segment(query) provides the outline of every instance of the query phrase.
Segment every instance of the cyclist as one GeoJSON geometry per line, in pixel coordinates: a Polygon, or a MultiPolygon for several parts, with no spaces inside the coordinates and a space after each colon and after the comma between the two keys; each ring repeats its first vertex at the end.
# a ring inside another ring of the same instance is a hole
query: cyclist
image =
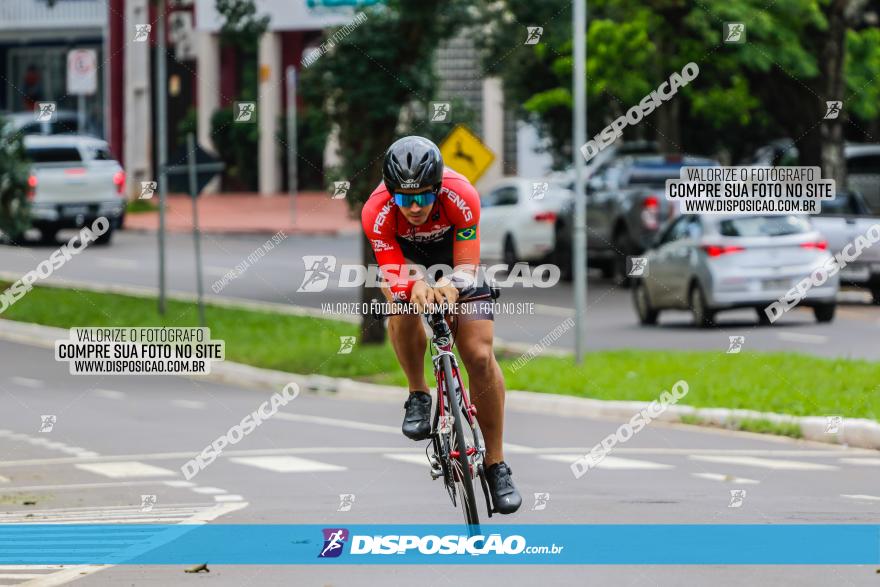
{"type": "MultiPolygon", "coordinates": [[[[381,289],[388,300],[408,301],[421,308],[430,303],[456,303],[460,288],[473,283],[479,263],[480,248],[479,233],[480,202],[478,192],[464,176],[445,167],[438,146],[424,137],[408,136],[393,143],[385,153],[382,180],[363,207],[362,225],[388,286],[381,289]],[[410,275],[409,270],[413,264],[425,267],[441,264],[455,269],[454,274],[441,277],[432,287],[426,280],[426,275],[410,275]]],[[[471,396],[486,443],[485,463],[488,483],[496,510],[503,514],[514,513],[520,506],[522,500],[512,481],[510,467],[504,462],[502,445],[505,393],[503,375],[493,353],[494,326],[491,304],[474,301],[480,306],[458,316],[456,344],[469,376],[471,396]]],[[[409,384],[409,396],[404,405],[403,434],[413,440],[424,440],[429,436],[432,399],[424,376],[424,358],[427,340],[421,317],[415,313],[391,316],[388,328],[393,347],[409,384]]],[[[476,295],[490,292],[487,285],[474,289],[476,295]]]]}

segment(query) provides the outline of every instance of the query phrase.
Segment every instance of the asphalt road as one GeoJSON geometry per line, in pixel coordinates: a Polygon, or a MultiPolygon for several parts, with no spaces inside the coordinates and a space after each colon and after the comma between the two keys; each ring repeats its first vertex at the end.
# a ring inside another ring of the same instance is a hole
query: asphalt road
{"type": "MultiPolygon", "coordinates": [[[[70,376],[66,364],[55,362],[50,350],[0,341],[4,368],[0,377],[0,522],[33,521],[119,522],[192,521],[269,524],[458,523],[461,518],[438,482],[430,481],[422,443],[413,443],[400,435],[401,404],[347,400],[303,393],[186,484],[179,470],[182,464],[263,402],[269,394],[180,377],[70,376]],[[39,432],[42,414],[57,416],[52,432],[39,432]],[[340,494],[355,494],[351,511],[339,511],[340,494]],[[142,495],[156,495],[153,510],[142,512],[142,495]]],[[[507,417],[506,456],[525,502],[518,515],[492,518],[500,523],[877,523],[879,452],[675,425],[651,424],[580,479],[573,478],[568,465],[620,424],[616,422],[510,412],[507,417]],[[731,489],[747,490],[740,507],[731,507],[731,489]],[[536,507],[535,493],[550,493],[545,508],[536,507]]],[[[489,582],[510,586],[608,583],[618,585],[877,585],[876,569],[865,566],[623,566],[533,567],[379,566],[299,567],[210,565],[211,574],[185,574],[178,566],[139,566],[0,569],[2,585],[59,585],[73,579],[84,585],[191,585],[208,581],[213,585],[446,585],[489,582]]]]}
{"type": "MultiPolygon", "coordinates": [[[[755,313],[749,309],[719,314],[719,328],[705,331],[692,327],[690,313],[673,311],[662,313],[659,327],[647,328],[638,326],[628,291],[594,275],[589,284],[587,315],[587,350],[631,348],[660,349],[727,349],[730,336],[744,335],[746,350],[787,350],[832,357],[880,358],[880,345],[876,344],[876,334],[880,321],[880,307],[869,305],[866,292],[843,291],[834,323],[817,325],[810,310],[792,310],[771,328],[758,326],[755,313]]],[[[298,293],[305,273],[303,256],[336,256],[337,265],[360,263],[359,239],[353,236],[332,237],[290,236],[249,266],[241,276],[217,287],[220,296],[243,298],[319,308],[323,305],[359,301],[359,290],[329,285],[324,292],[298,293]]],[[[52,277],[156,288],[158,271],[156,234],[129,232],[118,233],[111,247],[91,247],[61,268],[52,277]]],[[[571,284],[561,283],[549,289],[516,287],[505,289],[499,302],[511,303],[516,313],[499,315],[496,320],[496,336],[506,341],[534,344],[574,314],[571,284]]],[[[203,256],[205,292],[214,296],[214,284],[263,245],[268,235],[238,236],[203,235],[203,256]]],[[[168,288],[175,291],[194,292],[196,288],[192,237],[181,234],[168,235],[168,288]]],[[[34,245],[23,248],[0,246],[0,270],[18,273],[29,271],[51,254],[55,247],[34,245]]],[[[574,329],[569,329],[552,347],[556,349],[571,349],[574,345],[574,329]]]]}

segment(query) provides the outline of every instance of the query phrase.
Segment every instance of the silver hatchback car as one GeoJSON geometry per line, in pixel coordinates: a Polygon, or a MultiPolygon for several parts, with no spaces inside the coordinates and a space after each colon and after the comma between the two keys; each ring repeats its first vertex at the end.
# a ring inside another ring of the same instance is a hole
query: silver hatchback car
{"type": "MultiPolygon", "coordinates": [[[[717,311],[734,308],[754,307],[762,324],[771,322],[764,310],[768,305],[782,297],[797,283],[830,260],[827,243],[806,217],[793,215],[759,216],[686,215],[678,218],[665,227],[645,256],[647,260],[645,275],[634,283],[633,300],[640,322],[644,325],[656,324],[660,310],[668,309],[689,309],[693,315],[695,324],[705,327],[713,325],[717,311]]],[[[800,304],[812,308],[818,322],[833,321],[840,278],[835,274],[820,285],[809,289],[800,304]]]]}

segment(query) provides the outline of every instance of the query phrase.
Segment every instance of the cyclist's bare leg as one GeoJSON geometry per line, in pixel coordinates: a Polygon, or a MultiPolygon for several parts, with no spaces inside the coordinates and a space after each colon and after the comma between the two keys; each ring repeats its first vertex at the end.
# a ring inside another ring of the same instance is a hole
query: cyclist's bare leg
{"type": "MultiPolygon", "coordinates": [[[[407,377],[410,391],[417,391],[430,392],[425,377],[424,357],[427,346],[427,338],[422,316],[417,314],[403,314],[390,317],[388,321],[388,332],[395,352],[402,369],[407,377]]],[[[381,288],[387,300],[391,300],[391,293],[385,288],[381,288]]]]}
{"type": "Polygon", "coordinates": [[[485,467],[503,460],[503,450],[502,446],[505,392],[502,372],[495,358],[493,350],[494,322],[488,319],[466,320],[458,319],[456,345],[469,377],[470,397],[477,409],[478,421],[485,440],[486,450],[485,467]]]}

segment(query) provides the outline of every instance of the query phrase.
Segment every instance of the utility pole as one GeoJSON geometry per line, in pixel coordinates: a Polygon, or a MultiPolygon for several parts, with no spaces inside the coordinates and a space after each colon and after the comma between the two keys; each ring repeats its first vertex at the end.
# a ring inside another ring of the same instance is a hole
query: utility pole
{"type": "Polygon", "coordinates": [[[575,359],[577,364],[583,363],[585,353],[587,290],[587,236],[586,232],[587,220],[585,181],[585,160],[580,149],[586,142],[586,120],[587,115],[586,92],[586,0],[574,0],[573,21],[574,53],[573,78],[574,92],[574,122],[572,151],[575,174],[575,204],[573,246],[573,256],[574,301],[576,322],[575,329],[575,359]]]}
{"type": "Polygon", "coordinates": [[[297,116],[296,93],[296,70],[294,66],[288,66],[285,73],[287,98],[286,108],[287,112],[287,143],[288,189],[290,194],[291,206],[291,223],[296,224],[296,213],[295,202],[298,180],[297,158],[298,154],[297,147],[297,130],[296,126],[297,116]]]}
{"type": "Polygon", "coordinates": [[[156,70],[157,78],[156,82],[157,150],[158,187],[159,195],[159,225],[158,238],[159,260],[159,287],[158,310],[161,315],[165,315],[166,307],[166,277],[165,254],[165,213],[167,194],[167,177],[166,173],[167,157],[167,94],[165,0],[159,0],[157,8],[157,32],[156,53],[157,57],[156,70]]]}

